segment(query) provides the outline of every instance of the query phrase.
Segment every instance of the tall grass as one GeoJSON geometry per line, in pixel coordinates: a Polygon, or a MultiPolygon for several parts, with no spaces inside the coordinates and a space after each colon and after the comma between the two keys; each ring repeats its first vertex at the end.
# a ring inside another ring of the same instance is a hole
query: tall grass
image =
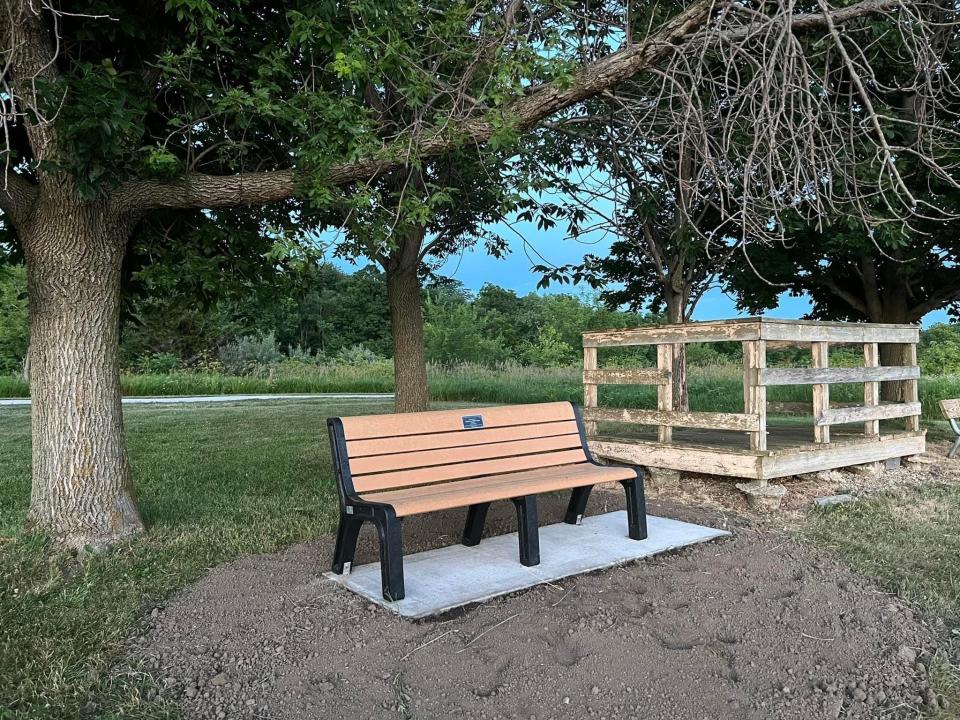
{"type": "MultiPolygon", "coordinates": [[[[239,376],[216,373],[175,372],[164,374],[124,374],[121,379],[124,396],[160,396],[348,392],[392,392],[394,387],[393,369],[389,360],[362,364],[338,364],[320,365],[290,362],[274,367],[261,376],[239,376]]],[[[491,367],[469,363],[450,365],[431,364],[428,369],[431,397],[438,401],[521,403],[557,400],[582,401],[581,369],[576,367],[541,368],[509,364],[491,367]]],[[[712,412],[737,412],[743,409],[742,372],[739,366],[716,365],[689,368],[688,387],[691,409],[712,412]]],[[[960,396],[960,375],[923,376],[920,381],[920,396],[925,418],[934,419],[940,416],[937,400],[960,396]]],[[[654,386],[601,386],[600,404],[612,407],[654,408],[657,401],[654,386]]],[[[790,407],[790,403],[811,403],[813,390],[808,386],[780,386],[767,389],[772,412],[787,413],[804,411],[802,407],[790,407]]],[[[831,385],[831,401],[839,403],[861,403],[863,399],[862,383],[831,385]]],[[[30,388],[16,376],[0,376],[0,397],[27,397],[30,388]]]]}

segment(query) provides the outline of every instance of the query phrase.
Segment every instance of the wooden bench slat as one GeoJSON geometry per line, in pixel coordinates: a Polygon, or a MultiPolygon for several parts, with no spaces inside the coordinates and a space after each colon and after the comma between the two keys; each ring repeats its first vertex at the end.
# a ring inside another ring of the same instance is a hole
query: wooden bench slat
{"type": "Polygon", "coordinates": [[[575,419],[572,405],[566,401],[523,406],[486,407],[473,409],[462,409],[403,414],[368,415],[342,418],[345,440],[353,440],[447,432],[464,431],[462,417],[478,415],[483,417],[483,427],[488,428],[524,425],[575,419]]]}
{"type": "Polygon", "coordinates": [[[370,456],[460,447],[470,447],[490,443],[574,434],[579,432],[575,419],[526,425],[483,429],[469,431],[437,433],[347,441],[347,449],[351,459],[370,456]]]}
{"type": "Polygon", "coordinates": [[[378,473],[354,477],[354,488],[360,493],[396,488],[428,484],[451,480],[472,478],[484,475],[491,475],[531,469],[586,462],[586,457],[582,448],[534,455],[453,464],[420,469],[403,470],[395,472],[378,473]]]}
{"type": "Polygon", "coordinates": [[[394,471],[412,468],[427,468],[435,466],[442,466],[480,460],[521,456],[583,447],[578,433],[551,437],[520,440],[463,447],[446,448],[424,451],[372,456],[350,460],[351,472],[356,480],[367,474],[394,471]]]}
{"type": "Polygon", "coordinates": [[[960,399],[944,399],[939,401],[942,412],[947,419],[956,419],[960,418],[960,399]]]}
{"type": "Polygon", "coordinates": [[[512,473],[501,476],[489,476],[481,478],[456,481],[432,486],[365,494],[361,498],[371,502],[384,502],[393,506],[399,517],[466,506],[473,504],[508,499],[526,494],[536,494],[601,483],[633,479],[637,475],[631,467],[600,467],[590,464],[582,464],[512,473]]]}

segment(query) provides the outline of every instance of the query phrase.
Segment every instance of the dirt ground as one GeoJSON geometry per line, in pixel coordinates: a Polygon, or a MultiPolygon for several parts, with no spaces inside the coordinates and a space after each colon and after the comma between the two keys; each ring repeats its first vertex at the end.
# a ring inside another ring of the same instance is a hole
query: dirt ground
{"type": "MultiPolygon", "coordinates": [[[[782,531],[791,513],[809,505],[810,497],[842,490],[844,483],[866,489],[931,480],[945,471],[940,464],[915,465],[873,481],[844,474],[808,478],[790,486],[792,499],[774,520],[743,513],[737,493],[697,479],[651,489],[650,513],[731,529],[735,537],[621,567],[542,586],[427,621],[406,621],[321,578],[332,553],[330,538],[212,569],[205,578],[151,613],[148,632],[131,643],[131,662],[155,677],[162,697],[176,703],[187,718],[517,718],[631,718],[682,720],[757,718],[863,718],[915,716],[918,709],[933,702],[924,674],[935,645],[934,635],[905,605],[879,591],[815,549],[796,542],[782,531]]],[[[404,528],[407,553],[456,542],[462,526],[461,511],[409,519],[404,528]]],[[[512,506],[492,509],[489,535],[513,530],[512,506]]],[[[590,509],[594,514],[621,508],[619,492],[597,492],[590,509]]],[[[542,498],[541,523],[556,522],[562,514],[561,498],[542,498]]],[[[376,540],[367,532],[361,538],[358,563],[375,559],[376,540]]]]}

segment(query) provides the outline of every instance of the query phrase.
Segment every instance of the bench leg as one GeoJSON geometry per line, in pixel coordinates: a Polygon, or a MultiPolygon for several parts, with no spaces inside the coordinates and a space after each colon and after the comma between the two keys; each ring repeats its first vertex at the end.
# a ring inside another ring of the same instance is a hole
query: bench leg
{"type": "Polygon", "coordinates": [[[396,516],[392,508],[377,511],[374,520],[377,528],[380,541],[380,552],[382,593],[385,600],[392,601],[402,600],[405,596],[403,569],[402,527],[401,522],[396,516]]]}
{"type": "Polygon", "coordinates": [[[537,503],[535,496],[526,496],[518,498],[512,498],[517,510],[520,559],[522,566],[537,566],[540,562],[537,503]]]}
{"type": "Polygon", "coordinates": [[[363,521],[355,517],[342,513],[337,533],[332,571],[337,574],[349,573],[353,562],[358,538],[363,521]]]}
{"type": "Polygon", "coordinates": [[[958,435],[946,457],[951,459],[955,457],[957,453],[960,448],[960,435],[958,435]]]}
{"type": "Polygon", "coordinates": [[[589,485],[573,489],[564,519],[565,523],[570,524],[579,525],[585,512],[585,509],[593,486],[589,485]]]}
{"type": "Polygon", "coordinates": [[[490,503],[481,503],[469,506],[462,538],[462,544],[466,546],[475,546],[479,544],[481,540],[486,518],[490,503]]]}
{"type": "Polygon", "coordinates": [[[636,540],[644,540],[647,536],[647,528],[643,471],[638,471],[638,476],[635,480],[623,481],[622,484],[626,492],[626,499],[628,519],[628,533],[630,538],[636,540]]]}

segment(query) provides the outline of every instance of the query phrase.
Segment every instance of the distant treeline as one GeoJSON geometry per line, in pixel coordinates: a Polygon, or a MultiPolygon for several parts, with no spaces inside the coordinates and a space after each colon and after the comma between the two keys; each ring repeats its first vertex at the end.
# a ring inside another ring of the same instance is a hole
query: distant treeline
{"type": "MultiPolygon", "coordinates": [[[[311,265],[294,272],[280,273],[248,283],[230,282],[208,296],[193,286],[176,283],[135,285],[128,294],[122,328],[122,354],[127,370],[153,374],[179,369],[214,370],[241,375],[285,361],[360,363],[391,357],[391,339],[384,273],[368,267],[349,274],[331,265],[311,265]]],[[[505,362],[540,367],[578,366],[581,361],[581,333],[586,330],[631,327],[663,321],[659,315],[611,310],[590,296],[526,294],[488,284],[474,295],[457,282],[442,278],[425,282],[423,301],[427,358],[434,363],[450,364],[465,362],[494,366],[505,362]]],[[[0,373],[18,373],[29,341],[25,271],[19,266],[0,266],[0,373]]],[[[926,374],[960,373],[960,326],[937,325],[921,333],[920,359],[926,374]]],[[[742,355],[738,342],[688,346],[688,363],[695,366],[738,363],[742,355]]],[[[799,349],[771,352],[771,364],[808,365],[809,353],[799,349]]],[[[652,364],[652,347],[619,351],[619,361],[629,364],[652,364]]],[[[855,352],[840,350],[831,360],[836,364],[860,364],[863,358],[855,352]]],[[[606,362],[617,362],[618,356],[610,352],[606,362]]]]}

